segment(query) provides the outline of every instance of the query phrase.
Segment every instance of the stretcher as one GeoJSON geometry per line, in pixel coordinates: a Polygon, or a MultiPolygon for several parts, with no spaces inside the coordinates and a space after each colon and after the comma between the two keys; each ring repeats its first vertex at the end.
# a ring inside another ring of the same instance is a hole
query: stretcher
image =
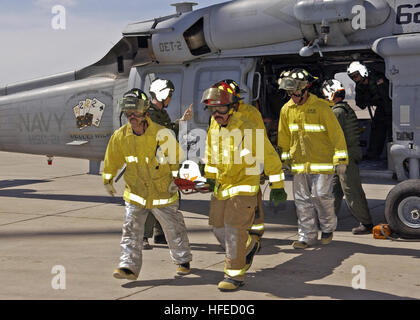
{"type": "Polygon", "coordinates": [[[211,191],[208,184],[202,181],[192,181],[187,179],[177,178],[174,181],[180,191],[184,194],[190,194],[199,192],[202,193],[206,193],[211,192],[211,191]]]}

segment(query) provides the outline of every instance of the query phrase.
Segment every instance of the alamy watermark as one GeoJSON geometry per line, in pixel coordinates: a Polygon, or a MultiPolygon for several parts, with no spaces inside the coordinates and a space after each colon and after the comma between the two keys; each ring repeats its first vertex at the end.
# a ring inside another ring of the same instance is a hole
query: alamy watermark
{"type": "MultiPolygon", "coordinates": [[[[263,129],[246,129],[242,130],[238,129],[229,130],[225,128],[217,129],[210,129],[208,133],[205,130],[197,128],[187,132],[186,126],[180,125],[178,137],[179,143],[179,153],[183,153],[184,157],[197,162],[205,163],[209,161],[213,164],[244,164],[247,166],[246,171],[246,175],[259,175],[262,171],[262,165],[264,162],[264,157],[265,133],[263,129]]],[[[171,130],[166,128],[159,130],[157,137],[159,147],[156,153],[159,163],[167,163],[174,164],[181,160],[173,156],[177,154],[175,139],[175,133],[171,130]]]]}
{"type": "Polygon", "coordinates": [[[52,279],[51,283],[51,287],[55,290],[65,290],[66,288],[66,271],[64,266],[60,265],[54,265],[50,273],[55,275],[52,279]]]}
{"type": "Polygon", "coordinates": [[[51,27],[55,30],[65,30],[66,28],[66,8],[62,5],[56,5],[52,7],[51,12],[53,15],[51,22],[51,27]]]}
{"type": "Polygon", "coordinates": [[[360,265],[354,265],[352,269],[352,274],[356,274],[352,279],[352,288],[356,290],[361,289],[366,289],[366,269],[364,266],[360,265]]]}
{"type": "Polygon", "coordinates": [[[357,5],[352,8],[352,13],[355,14],[357,14],[353,17],[352,22],[352,27],[354,30],[358,30],[360,29],[365,30],[366,28],[366,10],[364,6],[360,5],[357,5]]]}

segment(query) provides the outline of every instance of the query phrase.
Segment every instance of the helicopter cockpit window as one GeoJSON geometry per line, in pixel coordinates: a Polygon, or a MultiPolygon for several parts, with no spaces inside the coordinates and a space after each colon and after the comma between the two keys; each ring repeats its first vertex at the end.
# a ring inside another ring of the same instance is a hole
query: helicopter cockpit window
{"type": "Polygon", "coordinates": [[[197,56],[211,52],[211,51],[206,42],[204,35],[203,18],[200,18],[198,21],[185,31],[183,35],[185,40],[192,55],[197,56]]]}

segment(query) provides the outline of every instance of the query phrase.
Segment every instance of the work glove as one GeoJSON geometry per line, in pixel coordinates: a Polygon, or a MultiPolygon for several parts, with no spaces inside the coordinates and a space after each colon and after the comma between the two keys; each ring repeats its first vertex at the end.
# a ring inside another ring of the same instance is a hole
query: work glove
{"type": "Polygon", "coordinates": [[[193,115],[192,108],[193,105],[191,104],[180,119],[182,121],[187,121],[191,119],[192,119],[193,115]]]}
{"type": "Polygon", "coordinates": [[[343,164],[340,164],[335,166],[335,171],[338,175],[342,175],[345,174],[347,167],[347,166],[343,164]]]}
{"type": "Polygon", "coordinates": [[[206,179],[206,184],[210,186],[208,187],[210,191],[214,191],[215,185],[215,180],[213,179],[206,179]]]}
{"type": "Polygon", "coordinates": [[[172,194],[178,191],[178,188],[173,179],[168,187],[168,191],[171,195],[172,194]]]}
{"type": "Polygon", "coordinates": [[[272,189],[270,192],[270,202],[271,202],[275,205],[273,206],[278,206],[281,202],[285,202],[287,199],[287,194],[284,189],[285,188],[282,188],[278,189],[272,189]]]}
{"type": "Polygon", "coordinates": [[[104,186],[105,188],[108,193],[109,194],[114,197],[114,196],[117,192],[115,188],[113,186],[112,181],[112,180],[108,182],[110,183],[104,184],[104,186]]]}

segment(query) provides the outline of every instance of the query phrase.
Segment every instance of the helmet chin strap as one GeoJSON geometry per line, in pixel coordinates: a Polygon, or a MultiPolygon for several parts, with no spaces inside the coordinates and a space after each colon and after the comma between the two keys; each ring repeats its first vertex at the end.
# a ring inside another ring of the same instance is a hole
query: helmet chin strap
{"type": "Polygon", "coordinates": [[[231,106],[228,112],[227,111],[228,116],[226,120],[226,124],[219,125],[222,127],[226,127],[228,124],[231,117],[235,111],[236,110],[232,107],[231,106]]]}
{"type": "Polygon", "coordinates": [[[303,104],[302,103],[303,98],[302,96],[299,100],[299,105],[303,104]]]}
{"type": "Polygon", "coordinates": [[[162,101],[161,101],[163,108],[168,108],[169,104],[170,103],[166,104],[165,105],[165,101],[170,97],[173,97],[171,95],[169,96],[162,101]]]}
{"type": "Polygon", "coordinates": [[[135,135],[140,136],[144,134],[148,127],[148,123],[146,119],[145,119],[140,122],[139,123],[137,130],[140,129],[139,131],[134,131],[133,127],[132,129],[135,134],[135,135]]]}
{"type": "Polygon", "coordinates": [[[143,133],[146,131],[149,125],[146,119],[145,119],[141,122],[141,126],[143,127],[143,133]]]}
{"type": "Polygon", "coordinates": [[[161,109],[167,108],[169,106],[164,104],[166,103],[164,103],[166,99],[162,101],[160,101],[156,99],[154,100],[156,101],[161,105],[161,109]]]}
{"type": "Polygon", "coordinates": [[[308,90],[308,87],[306,87],[303,91],[299,99],[298,104],[298,105],[302,105],[301,104],[304,98],[305,94],[308,90]]]}
{"type": "Polygon", "coordinates": [[[236,111],[233,105],[232,105],[229,110],[228,113],[229,117],[227,119],[227,124],[235,111],[236,111]]]}

